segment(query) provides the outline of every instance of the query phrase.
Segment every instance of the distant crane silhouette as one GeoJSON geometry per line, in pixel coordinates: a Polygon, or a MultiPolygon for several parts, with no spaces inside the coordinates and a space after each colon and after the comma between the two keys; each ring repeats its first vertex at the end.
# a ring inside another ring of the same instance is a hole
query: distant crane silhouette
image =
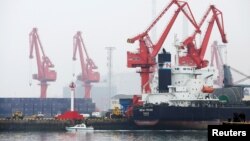
{"type": "Polygon", "coordinates": [[[53,70],[49,70],[54,67],[54,66],[48,57],[46,56],[42,45],[38,34],[37,32],[37,28],[33,28],[30,34],[29,34],[30,52],[29,58],[32,59],[33,57],[33,50],[35,49],[36,58],[37,62],[38,73],[37,74],[33,74],[33,79],[40,81],[41,91],[40,98],[46,98],[47,95],[46,94],[48,84],[46,83],[49,81],[55,81],[57,76],[57,73],[53,70]],[[39,49],[42,53],[42,57],[41,57],[39,49]]]}

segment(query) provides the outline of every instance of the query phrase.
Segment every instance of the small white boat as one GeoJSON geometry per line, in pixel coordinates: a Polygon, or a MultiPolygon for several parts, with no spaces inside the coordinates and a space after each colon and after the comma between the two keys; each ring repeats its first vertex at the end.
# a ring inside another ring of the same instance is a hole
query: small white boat
{"type": "Polygon", "coordinates": [[[70,127],[66,127],[66,130],[69,131],[93,131],[94,129],[92,126],[88,127],[83,123],[79,124],[78,124],[74,126],[70,127]]]}

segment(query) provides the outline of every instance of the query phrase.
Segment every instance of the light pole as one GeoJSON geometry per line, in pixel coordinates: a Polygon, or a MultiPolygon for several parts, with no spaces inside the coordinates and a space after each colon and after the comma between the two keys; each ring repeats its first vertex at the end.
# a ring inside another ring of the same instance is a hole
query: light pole
{"type": "Polygon", "coordinates": [[[116,48],[114,47],[106,47],[107,51],[107,58],[108,64],[107,62],[108,70],[108,95],[109,93],[108,100],[109,98],[108,104],[109,102],[108,107],[108,109],[112,108],[110,106],[111,94],[112,90],[111,92],[112,82],[112,65],[113,67],[112,60],[112,51],[116,48]]]}

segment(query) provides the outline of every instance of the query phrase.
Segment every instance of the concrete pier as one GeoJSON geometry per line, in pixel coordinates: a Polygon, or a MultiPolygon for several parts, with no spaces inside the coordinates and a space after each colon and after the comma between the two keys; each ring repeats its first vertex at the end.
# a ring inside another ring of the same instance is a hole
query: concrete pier
{"type": "Polygon", "coordinates": [[[27,119],[23,120],[9,120],[4,119],[0,120],[0,131],[65,131],[65,127],[71,124],[70,121],[62,120],[47,119],[37,120],[31,120],[27,119]]]}

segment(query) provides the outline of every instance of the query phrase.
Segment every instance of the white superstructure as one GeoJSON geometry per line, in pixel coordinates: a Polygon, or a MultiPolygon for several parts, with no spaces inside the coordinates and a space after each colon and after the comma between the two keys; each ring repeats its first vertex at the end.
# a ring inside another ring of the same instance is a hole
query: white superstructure
{"type": "MultiPolygon", "coordinates": [[[[172,82],[171,86],[165,86],[169,88],[169,92],[167,93],[161,93],[157,92],[157,85],[155,84],[156,80],[152,81],[154,84],[155,88],[153,88],[154,92],[150,94],[142,94],[142,101],[144,101],[144,103],[150,103],[155,104],[166,103],[170,105],[183,106],[188,106],[193,103],[191,102],[204,101],[211,101],[218,101],[218,99],[214,97],[213,97],[209,94],[213,89],[213,83],[216,77],[215,73],[216,75],[215,68],[209,66],[205,68],[200,69],[196,69],[196,67],[194,66],[181,66],[176,63],[175,66],[171,67],[171,72],[172,82]]],[[[178,50],[178,54],[182,54],[183,54],[181,50],[178,50]]],[[[177,63],[178,61],[178,55],[176,57],[177,63]]],[[[157,80],[158,75],[156,74],[155,76],[157,80]]]]}

